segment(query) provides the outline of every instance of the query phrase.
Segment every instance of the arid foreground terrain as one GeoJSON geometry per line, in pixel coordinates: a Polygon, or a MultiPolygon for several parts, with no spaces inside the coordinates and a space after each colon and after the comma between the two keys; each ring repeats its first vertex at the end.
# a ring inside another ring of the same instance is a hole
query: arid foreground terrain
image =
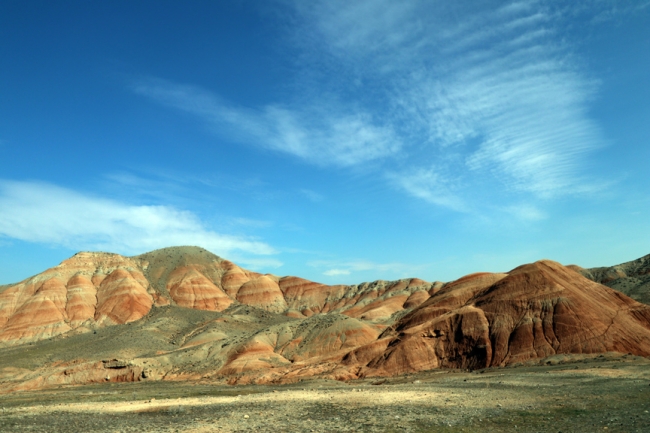
{"type": "Polygon", "coordinates": [[[472,274],[448,283],[428,282],[415,278],[332,287],[298,278],[256,274],[195,246],[157,250],[134,258],[107,253],[80,253],[54,267],[19,283],[0,288],[0,431],[445,431],[650,431],[648,420],[650,381],[650,307],[647,303],[650,256],[608,268],[583,269],[546,260],[520,266],[508,272],[472,274]]]}
{"type": "Polygon", "coordinates": [[[605,354],[594,356],[554,357],[538,366],[495,368],[470,372],[445,370],[420,373],[379,380],[361,379],[345,383],[328,380],[310,380],[288,385],[218,385],[199,382],[164,382],[109,383],[80,387],[61,387],[45,391],[14,393],[0,397],[0,431],[15,432],[283,432],[615,432],[650,432],[650,360],[626,355],[605,354]]]}

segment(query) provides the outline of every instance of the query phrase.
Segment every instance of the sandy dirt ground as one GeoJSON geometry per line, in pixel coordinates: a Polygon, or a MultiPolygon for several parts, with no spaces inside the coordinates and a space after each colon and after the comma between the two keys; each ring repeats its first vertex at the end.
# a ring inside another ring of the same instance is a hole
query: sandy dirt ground
{"type": "Polygon", "coordinates": [[[434,371],[387,379],[368,379],[345,383],[321,380],[312,380],[289,385],[229,386],[223,384],[163,382],[107,384],[0,395],[0,431],[5,432],[346,432],[503,432],[650,432],[650,360],[632,356],[601,356],[579,361],[540,366],[484,370],[472,372],[434,371]]]}

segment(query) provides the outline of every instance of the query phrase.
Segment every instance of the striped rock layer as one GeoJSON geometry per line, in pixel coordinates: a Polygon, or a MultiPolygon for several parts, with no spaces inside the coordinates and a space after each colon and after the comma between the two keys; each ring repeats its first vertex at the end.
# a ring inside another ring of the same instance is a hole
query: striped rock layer
{"type": "Polygon", "coordinates": [[[77,359],[67,352],[49,367],[27,372],[15,366],[3,373],[10,377],[14,367],[22,379],[6,389],[26,389],[64,383],[86,383],[105,380],[194,379],[219,378],[234,383],[289,382],[315,376],[345,380],[368,376],[388,376],[439,368],[477,369],[523,363],[563,354],[586,355],[608,352],[650,356],[650,307],[581,275],[580,269],[545,260],[521,266],[506,273],[477,273],[446,283],[431,283],[415,278],[348,285],[326,285],[291,276],[283,277],[252,272],[197,247],[160,249],[134,258],[105,253],[80,253],[53,268],[17,284],[0,288],[0,348],[47,340],[55,351],[57,338],[86,338],[77,346],[88,350],[77,359]],[[129,323],[130,337],[120,340],[102,337],[104,330],[129,323]],[[87,339],[88,333],[97,333],[99,340],[87,339]]]}
{"type": "Polygon", "coordinates": [[[248,305],[270,312],[297,318],[305,318],[316,314],[335,312],[370,320],[387,319],[396,313],[421,303],[443,283],[432,284],[418,279],[409,279],[391,282],[381,281],[352,286],[329,286],[294,277],[279,277],[270,274],[264,275],[246,270],[203,249],[191,247],[161,249],[136,257],[124,257],[116,254],[83,252],[42,273],[0,291],[0,343],[15,344],[42,340],[77,329],[81,331],[99,327],[123,324],[139,320],[156,307],[170,305],[194,309],[221,312],[234,305],[248,305]]]}

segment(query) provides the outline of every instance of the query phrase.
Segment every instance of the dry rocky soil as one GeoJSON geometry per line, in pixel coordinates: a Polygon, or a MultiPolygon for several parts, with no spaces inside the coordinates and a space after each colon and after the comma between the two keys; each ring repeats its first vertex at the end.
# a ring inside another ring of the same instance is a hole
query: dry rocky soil
{"type": "Polygon", "coordinates": [[[437,370],[383,379],[366,379],[344,382],[314,379],[286,385],[237,385],[159,381],[155,382],[115,383],[55,388],[0,396],[0,431],[7,432],[282,432],[571,432],[650,432],[650,360],[630,355],[602,354],[593,356],[551,357],[537,366],[494,368],[469,372],[449,370],[437,370]]]}

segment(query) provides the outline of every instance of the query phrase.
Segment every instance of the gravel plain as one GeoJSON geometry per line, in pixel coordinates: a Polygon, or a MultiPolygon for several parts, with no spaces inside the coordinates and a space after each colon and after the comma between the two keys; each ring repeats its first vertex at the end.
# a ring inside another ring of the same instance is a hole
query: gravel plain
{"type": "Polygon", "coordinates": [[[364,432],[646,432],[650,431],[650,359],[609,354],[564,361],[550,360],[542,365],[490,369],[471,372],[440,370],[384,379],[370,378],[346,383],[316,379],[287,385],[233,386],[216,383],[171,382],[113,383],[52,389],[0,395],[0,432],[364,432]]]}

